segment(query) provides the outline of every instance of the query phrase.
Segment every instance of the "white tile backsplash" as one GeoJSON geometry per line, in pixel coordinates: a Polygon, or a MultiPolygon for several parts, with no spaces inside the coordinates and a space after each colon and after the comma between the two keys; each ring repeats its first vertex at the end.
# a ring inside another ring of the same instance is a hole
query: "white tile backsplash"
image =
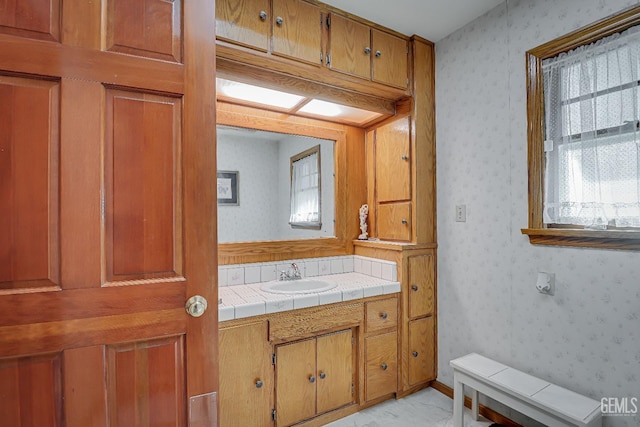
{"type": "Polygon", "coordinates": [[[303,277],[313,277],[356,272],[366,275],[391,281],[397,281],[397,268],[394,262],[359,256],[347,255],[334,257],[316,258],[249,264],[242,264],[222,266],[218,268],[219,287],[249,284],[278,280],[281,271],[289,271],[293,262],[297,264],[303,277]]]}

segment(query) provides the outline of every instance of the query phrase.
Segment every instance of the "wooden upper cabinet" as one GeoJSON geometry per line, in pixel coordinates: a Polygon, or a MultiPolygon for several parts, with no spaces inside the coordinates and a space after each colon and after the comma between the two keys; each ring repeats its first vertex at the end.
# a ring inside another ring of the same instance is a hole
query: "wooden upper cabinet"
{"type": "Polygon", "coordinates": [[[322,55],[321,47],[322,31],[321,12],[319,7],[301,0],[272,0],[273,10],[273,24],[272,53],[278,55],[298,60],[317,65],[321,65],[322,55]]]}
{"type": "Polygon", "coordinates": [[[377,82],[402,88],[408,88],[408,44],[406,40],[396,36],[374,29],[372,29],[372,80],[377,82]]]}
{"type": "Polygon", "coordinates": [[[406,201],[411,199],[410,121],[410,117],[406,116],[388,123],[375,130],[375,183],[378,203],[394,201],[406,201]]]}
{"type": "Polygon", "coordinates": [[[338,71],[349,74],[368,79],[371,77],[371,40],[370,27],[355,21],[339,15],[332,14],[330,18],[330,29],[329,50],[331,57],[329,64],[332,70],[338,71]]]}
{"type": "Polygon", "coordinates": [[[404,89],[408,88],[408,44],[406,39],[386,33],[345,17],[335,14],[331,14],[330,19],[329,51],[330,55],[329,67],[333,70],[372,80],[376,82],[404,89]]]}
{"type": "Polygon", "coordinates": [[[269,0],[221,0],[216,2],[216,36],[220,39],[245,46],[253,48],[266,52],[269,47],[269,32],[271,25],[270,5],[269,0]]]}

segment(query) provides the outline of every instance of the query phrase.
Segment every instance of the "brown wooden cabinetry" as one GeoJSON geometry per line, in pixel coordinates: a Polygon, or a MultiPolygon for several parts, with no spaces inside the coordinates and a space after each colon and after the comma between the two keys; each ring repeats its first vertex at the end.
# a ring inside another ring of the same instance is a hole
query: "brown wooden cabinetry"
{"type": "Polygon", "coordinates": [[[365,313],[366,317],[365,325],[366,335],[364,347],[365,361],[365,401],[369,401],[397,392],[397,371],[398,354],[397,335],[398,313],[398,299],[394,297],[366,303],[365,313]]]}
{"type": "Polygon", "coordinates": [[[276,346],[276,425],[281,426],[288,426],[326,412],[349,404],[355,401],[354,388],[354,375],[356,371],[354,353],[354,341],[352,329],[350,329],[313,338],[276,346]]]}
{"type": "Polygon", "coordinates": [[[410,321],[408,324],[409,333],[408,348],[409,357],[408,366],[408,385],[413,386],[431,380],[435,379],[435,347],[434,318],[431,316],[424,318],[410,321]]]}
{"type": "Polygon", "coordinates": [[[409,318],[414,319],[420,317],[433,315],[435,303],[435,272],[434,257],[430,255],[422,255],[418,256],[413,256],[408,258],[409,266],[409,285],[408,298],[409,318]]]}
{"type": "Polygon", "coordinates": [[[331,14],[330,19],[329,53],[331,58],[326,62],[333,70],[372,80],[380,83],[406,89],[408,85],[408,44],[406,39],[372,28],[364,24],[337,14],[331,14]]]}
{"type": "Polygon", "coordinates": [[[269,0],[225,0],[223,1],[216,1],[216,34],[219,39],[245,46],[266,52],[269,48],[269,41],[271,22],[270,4],[269,0]]]}
{"type": "Polygon", "coordinates": [[[219,375],[220,426],[238,425],[257,426],[270,426],[272,422],[271,415],[273,389],[274,385],[270,346],[267,337],[267,321],[263,320],[255,323],[227,328],[222,328],[219,332],[219,375]]]}
{"type": "Polygon", "coordinates": [[[323,57],[321,44],[322,32],[322,17],[320,9],[317,5],[301,0],[221,0],[216,2],[216,36],[220,40],[308,63],[321,65],[323,57]]]}
{"type": "Polygon", "coordinates": [[[405,116],[390,121],[379,127],[369,134],[373,136],[373,142],[375,178],[376,231],[376,236],[381,239],[388,240],[410,241],[412,236],[411,201],[412,197],[411,180],[410,116],[405,116]]]}
{"type": "Polygon", "coordinates": [[[319,7],[301,0],[272,0],[273,10],[273,24],[272,53],[278,55],[318,65],[322,63],[323,56],[321,47],[322,21],[319,7]]]}

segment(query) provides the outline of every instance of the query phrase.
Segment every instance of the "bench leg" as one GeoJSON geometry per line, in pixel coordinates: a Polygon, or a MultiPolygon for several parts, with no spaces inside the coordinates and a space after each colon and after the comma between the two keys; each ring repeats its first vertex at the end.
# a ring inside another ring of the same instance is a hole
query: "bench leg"
{"type": "Polygon", "coordinates": [[[464,423],[463,421],[464,409],[464,394],[463,383],[458,380],[454,371],[454,388],[453,411],[453,423],[454,427],[463,427],[464,423]]]}
{"type": "Polygon", "coordinates": [[[478,400],[479,395],[477,390],[473,389],[471,395],[472,402],[471,407],[471,409],[472,417],[474,421],[478,421],[479,419],[479,398],[478,400]]]}

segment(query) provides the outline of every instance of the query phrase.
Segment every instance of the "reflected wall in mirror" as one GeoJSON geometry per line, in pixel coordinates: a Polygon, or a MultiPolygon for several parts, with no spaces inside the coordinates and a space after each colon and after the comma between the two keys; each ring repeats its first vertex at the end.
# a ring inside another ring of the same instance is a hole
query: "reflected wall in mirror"
{"type": "Polygon", "coordinates": [[[217,155],[218,169],[238,171],[240,202],[237,206],[218,205],[218,239],[219,243],[303,239],[335,237],[334,219],[335,214],[334,151],[335,141],[304,136],[273,132],[223,125],[217,125],[217,155]],[[291,185],[290,168],[291,157],[320,144],[321,169],[320,173],[322,185],[321,200],[321,211],[322,225],[320,229],[306,229],[294,228],[289,224],[291,210],[290,189],[291,185]]]}

